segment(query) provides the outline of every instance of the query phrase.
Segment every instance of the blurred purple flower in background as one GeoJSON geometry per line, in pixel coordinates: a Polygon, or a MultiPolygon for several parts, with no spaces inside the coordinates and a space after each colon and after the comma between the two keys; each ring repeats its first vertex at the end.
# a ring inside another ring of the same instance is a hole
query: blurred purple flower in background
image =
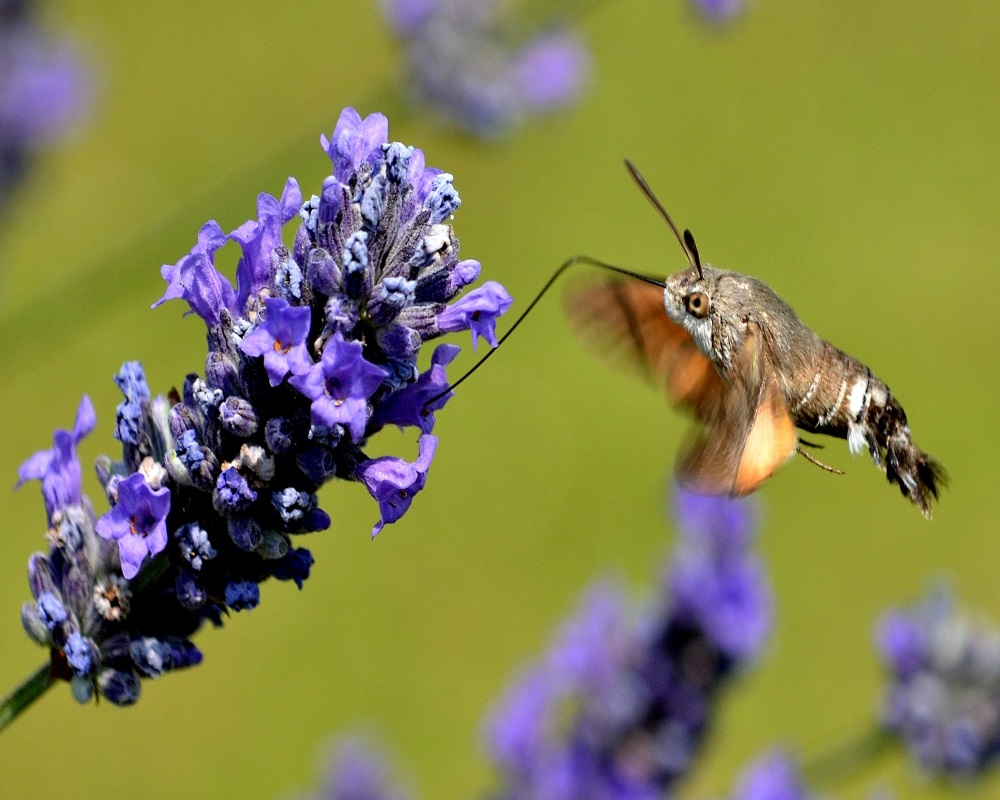
{"type": "Polygon", "coordinates": [[[734,19],[745,11],[746,0],[691,0],[697,10],[708,21],[718,24],[724,24],[734,19]]]}
{"type": "Polygon", "coordinates": [[[1000,629],[958,609],[949,591],[938,587],[910,610],[892,610],[885,615],[877,631],[877,645],[890,674],[882,720],[887,731],[901,738],[918,764],[930,774],[968,779],[994,763],[1000,753],[1000,629]]]}
{"type": "Polygon", "coordinates": [[[322,788],[318,793],[310,796],[312,800],[407,800],[411,794],[395,785],[391,777],[392,769],[379,747],[364,737],[351,737],[339,741],[334,749],[322,788]]]}
{"type": "Polygon", "coordinates": [[[90,85],[80,58],[69,42],[58,40],[43,33],[30,17],[32,3],[27,0],[0,0],[0,212],[10,192],[25,175],[34,152],[65,136],[72,124],[79,119],[89,103],[90,85]]]}
{"type": "Polygon", "coordinates": [[[677,491],[681,541],[654,602],[641,612],[630,609],[621,590],[606,585],[593,589],[542,661],[526,670],[494,712],[486,731],[491,754],[502,778],[497,797],[512,800],[523,798],[659,798],[689,771],[707,731],[718,691],[738,672],[761,653],[771,627],[770,589],[761,565],[751,552],[753,529],[746,501],[694,496],[677,491]]]}
{"type": "Polygon", "coordinates": [[[451,306],[481,272],[479,262],[458,260],[458,242],[447,221],[461,204],[451,175],[425,165],[422,151],[388,140],[388,120],[378,113],[362,119],[354,109],[344,109],[331,137],[320,140],[334,166],[319,195],[303,201],[297,182],[290,177],[280,198],[260,194],[256,216],[226,236],[214,221],[203,226],[190,253],[160,271],[168,286],[160,301],[183,298],[206,325],[208,348],[204,378],[192,373],[170,397],[152,396],[139,362],[126,363],[115,379],[125,398],[117,409],[115,436],[122,444],[122,460],[99,459],[98,474],[112,508],[98,520],[81,488],[76,446],[95,426],[94,408],[84,397],[73,431],[56,431],[53,448],[33,455],[19,470],[20,482],[39,479],[48,514],[50,550],[31,557],[28,577],[34,601],[24,604],[22,620],[30,636],[51,650],[51,676],[70,680],[77,700],[89,700],[96,691],[116,705],[136,702],[141,679],[200,662],[201,654],[188,638],[207,620],[218,625],[228,612],[251,609],[260,602],[259,584],[270,577],[304,584],[314,560],[308,550],[292,545],[302,534],[329,529],[332,516],[318,507],[318,489],[334,477],[363,484],[377,503],[381,517],[372,534],[401,518],[426,483],[438,440],[430,431],[449,394],[433,399],[447,387],[445,368],[459,348],[441,344],[424,374],[416,362],[423,343],[449,332],[470,331],[494,343],[494,322],[511,304],[506,291],[493,281],[451,306]],[[417,430],[417,460],[365,454],[370,441],[387,423],[417,430]],[[235,285],[215,268],[215,253],[229,241],[241,247],[235,285]],[[283,228],[294,219],[299,223],[292,248],[283,243],[283,228]]]}
{"type": "Polygon", "coordinates": [[[780,751],[773,751],[753,761],[741,774],[730,796],[731,800],[811,800],[816,796],[806,789],[797,764],[790,756],[780,751]]]}
{"type": "Polygon", "coordinates": [[[406,88],[414,102],[431,106],[458,127],[476,135],[497,136],[531,116],[570,106],[578,100],[589,74],[590,60],[586,47],[567,20],[559,18],[533,25],[498,0],[381,0],[382,14],[402,41],[406,63],[405,74],[406,88]]]}

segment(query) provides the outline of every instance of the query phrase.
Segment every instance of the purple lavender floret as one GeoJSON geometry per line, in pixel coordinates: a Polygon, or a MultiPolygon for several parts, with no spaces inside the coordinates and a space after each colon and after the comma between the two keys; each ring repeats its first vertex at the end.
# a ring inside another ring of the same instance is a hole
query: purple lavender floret
{"type": "Polygon", "coordinates": [[[7,3],[0,7],[0,211],[4,207],[9,194],[26,174],[34,153],[66,135],[83,114],[90,101],[89,79],[81,59],[70,41],[60,41],[43,33],[30,14],[30,3],[7,3]]]}
{"type": "Polygon", "coordinates": [[[958,608],[950,592],[940,586],[919,603],[907,610],[893,609],[886,614],[877,629],[877,645],[890,676],[883,708],[882,724],[888,732],[900,737],[920,767],[932,775],[969,779],[995,763],[1000,753],[1000,629],[958,608]]]}
{"type": "Polygon", "coordinates": [[[405,800],[411,795],[393,781],[388,760],[377,746],[361,737],[353,737],[340,740],[334,749],[322,788],[319,793],[313,796],[314,800],[405,800]]]}
{"type": "Polygon", "coordinates": [[[279,199],[263,193],[257,200],[257,216],[227,235],[214,221],[204,224],[190,253],[160,271],[168,286],[156,304],[182,298],[206,325],[208,349],[203,377],[193,373],[169,397],[151,395],[141,365],[128,361],[115,378],[124,397],[116,413],[116,436],[122,445],[122,459],[99,458],[96,471],[112,508],[98,519],[82,491],[76,444],[95,427],[94,409],[84,397],[73,431],[56,431],[53,448],[35,454],[19,469],[19,481],[40,480],[48,514],[50,552],[33,556],[28,569],[34,602],[26,603],[21,619],[30,635],[51,650],[54,674],[72,681],[74,697],[82,701],[99,694],[119,705],[137,701],[143,680],[201,661],[189,639],[205,621],[220,626],[227,612],[252,609],[261,602],[260,584],[269,577],[304,585],[314,564],[310,551],[293,545],[294,536],[329,529],[332,515],[318,506],[318,489],[333,477],[362,484],[378,505],[380,517],[373,533],[400,519],[425,485],[438,440],[431,434],[436,416],[450,397],[446,369],[459,348],[440,344],[425,371],[417,364],[424,342],[450,332],[470,330],[495,342],[494,320],[511,305],[505,291],[493,281],[457,300],[480,273],[479,262],[460,259],[450,219],[461,203],[451,175],[425,166],[423,152],[387,139],[387,120],[376,113],[365,119],[347,108],[323,145],[333,164],[320,194],[303,203],[297,181],[289,178],[279,199]],[[367,456],[370,440],[389,424],[416,432],[418,454],[414,462],[393,455],[367,456]],[[215,268],[215,254],[228,243],[241,249],[235,285],[215,268]],[[284,227],[292,221],[298,227],[290,247],[285,243],[284,227]]]}
{"type": "Polygon", "coordinates": [[[755,760],[741,773],[734,790],[730,795],[731,800],[813,800],[816,796],[806,788],[797,763],[788,755],[780,751],[774,751],[755,760]]]}
{"type": "Polygon", "coordinates": [[[710,22],[718,24],[724,24],[733,20],[743,13],[746,5],[745,0],[693,0],[694,6],[704,19],[710,22]]]}
{"type": "Polygon", "coordinates": [[[382,0],[383,17],[399,37],[404,51],[406,89],[417,103],[430,105],[456,126],[476,135],[495,136],[513,128],[528,117],[570,106],[579,99],[591,68],[589,53],[570,21],[561,17],[532,22],[514,10],[500,8],[494,0],[382,0]]]}
{"type": "Polygon", "coordinates": [[[682,577],[696,571],[699,585],[729,587],[734,572],[739,574],[738,589],[711,591],[702,602],[691,604],[686,588],[680,592],[666,581],[653,604],[642,611],[630,608],[621,589],[603,584],[593,589],[542,661],[525,672],[491,718],[486,736],[500,775],[498,797],[507,800],[542,797],[581,798],[663,798],[689,770],[707,731],[717,694],[736,673],[760,653],[770,622],[769,590],[762,570],[740,568],[756,563],[752,554],[752,517],[746,501],[721,498],[694,498],[679,490],[677,500],[681,524],[679,548],[666,575],[682,577]],[[739,637],[732,632],[739,620],[747,620],[754,634],[739,637]]]}

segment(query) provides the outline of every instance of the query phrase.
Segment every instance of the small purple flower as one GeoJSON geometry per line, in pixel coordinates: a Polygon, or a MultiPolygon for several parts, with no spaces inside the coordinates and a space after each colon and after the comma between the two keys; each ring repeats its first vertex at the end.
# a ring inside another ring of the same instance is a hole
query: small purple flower
{"type": "Polygon", "coordinates": [[[809,800],[815,796],[806,789],[796,764],[786,755],[780,752],[773,752],[754,761],[741,775],[731,796],[732,800],[809,800]]]}
{"type": "Polygon", "coordinates": [[[409,795],[392,783],[389,777],[390,770],[382,754],[372,745],[358,738],[352,738],[339,742],[334,752],[331,765],[327,773],[323,789],[316,799],[329,800],[403,800],[409,795]]]}
{"type": "Polygon", "coordinates": [[[446,372],[446,368],[461,350],[457,345],[443,344],[437,347],[432,355],[430,368],[421,373],[415,382],[393,393],[380,406],[372,420],[377,424],[397,424],[401,429],[405,426],[416,426],[425,434],[432,432],[436,419],[434,412],[441,409],[455,393],[449,391],[445,392],[449,385],[446,372]],[[432,403],[428,401],[437,397],[432,403]]]}
{"type": "Polygon", "coordinates": [[[185,299],[195,313],[203,319],[210,328],[220,325],[222,310],[235,311],[236,295],[232,285],[227,278],[219,273],[214,266],[214,254],[226,241],[226,236],[215,221],[209,221],[199,231],[197,243],[190,252],[174,265],[164,265],[161,269],[161,275],[168,283],[168,288],[162,297],[152,304],[154,308],[171,299],[185,299]]]}
{"type": "Polygon", "coordinates": [[[471,328],[474,351],[480,337],[484,339],[494,348],[498,344],[495,329],[497,318],[505,313],[511,306],[513,301],[502,285],[493,281],[488,281],[445,309],[437,319],[439,329],[443,332],[455,332],[471,328]]]}
{"type": "Polygon", "coordinates": [[[731,21],[744,11],[745,0],[693,0],[694,5],[704,18],[713,23],[722,24],[731,21]]]}
{"type": "Polygon", "coordinates": [[[135,577],[146,555],[154,556],[166,547],[167,541],[166,517],[170,509],[170,491],[165,488],[152,490],[141,473],[134,473],[118,484],[118,501],[114,508],[97,520],[96,531],[103,538],[118,541],[123,576],[129,579],[135,577]]]}
{"type": "Polygon", "coordinates": [[[395,457],[382,457],[364,462],[357,467],[357,477],[366,487],[379,504],[381,519],[372,529],[372,539],[379,534],[385,525],[398,521],[408,509],[415,494],[424,488],[427,474],[437,446],[437,437],[423,433],[418,439],[418,458],[413,464],[395,457]]]}
{"type": "Polygon", "coordinates": [[[253,609],[259,604],[260,596],[259,586],[254,582],[243,580],[228,583],[225,589],[225,601],[229,607],[236,611],[253,609]]]}
{"type": "Polygon", "coordinates": [[[236,306],[240,311],[244,308],[248,298],[257,294],[272,279],[272,254],[282,242],[281,233],[285,223],[297,216],[302,204],[302,197],[297,181],[290,177],[286,182],[280,201],[267,193],[262,193],[258,196],[257,207],[258,219],[248,221],[229,234],[228,238],[241,244],[243,256],[237,267],[237,282],[239,289],[236,306]]]}
{"type": "Polygon", "coordinates": [[[388,140],[388,121],[383,114],[373,114],[363,119],[354,108],[345,108],[341,114],[332,137],[328,140],[324,133],[321,137],[321,145],[327,152],[333,163],[335,177],[344,185],[348,182],[352,173],[356,172],[363,163],[373,163],[372,156],[381,151],[381,145],[388,140]]]}
{"type": "Polygon", "coordinates": [[[89,397],[84,395],[78,407],[73,431],[56,430],[53,437],[53,449],[36,452],[18,468],[18,487],[28,480],[40,480],[42,487],[42,492],[51,522],[53,513],[81,502],[81,469],[76,453],[76,445],[96,426],[96,415],[89,397]]]}
{"type": "Polygon", "coordinates": [[[356,443],[363,438],[369,415],[368,399],[372,396],[388,373],[383,369],[363,359],[361,342],[345,341],[342,335],[338,333],[326,344],[320,362],[312,366],[308,372],[288,379],[291,385],[312,401],[311,417],[314,424],[329,427],[339,424],[346,428],[356,443]]]}
{"type": "Polygon", "coordinates": [[[278,386],[289,372],[293,374],[302,374],[308,371],[313,363],[305,344],[310,325],[310,307],[291,306],[286,299],[269,297],[265,300],[266,316],[263,322],[243,338],[239,347],[248,355],[254,357],[262,356],[271,386],[278,386]]]}

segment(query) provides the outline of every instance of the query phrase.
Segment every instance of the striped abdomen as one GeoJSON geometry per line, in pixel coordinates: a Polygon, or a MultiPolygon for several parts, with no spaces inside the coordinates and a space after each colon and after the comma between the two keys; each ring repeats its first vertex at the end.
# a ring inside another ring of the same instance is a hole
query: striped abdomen
{"type": "Polygon", "coordinates": [[[851,453],[857,453],[867,447],[876,465],[885,470],[888,480],[898,485],[903,495],[915,503],[925,516],[929,516],[931,504],[945,480],[945,473],[938,462],[915,446],[911,438],[905,412],[889,389],[868,367],[829,343],[817,337],[813,357],[784,388],[795,425],[805,430],[847,439],[851,453]]]}

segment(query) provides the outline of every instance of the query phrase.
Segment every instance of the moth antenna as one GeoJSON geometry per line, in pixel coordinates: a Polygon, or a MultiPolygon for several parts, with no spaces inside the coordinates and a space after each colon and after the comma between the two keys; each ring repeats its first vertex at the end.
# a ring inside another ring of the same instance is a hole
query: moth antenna
{"type": "Polygon", "coordinates": [[[595,259],[585,255],[577,255],[569,259],[559,266],[527,307],[498,341],[496,346],[487,353],[456,381],[424,403],[422,413],[426,415],[430,406],[438,400],[454,390],[468,378],[494,354],[513,333],[562,274],[571,267],[580,263],[601,268],[666,289],[666,285],[663,281],[595,259]]]}
{"type": "MultiPolygon", "coordinates": [[[[796,451],[811,463],[823,469],[828,472],[839,475],[844,475],[845,472],[824,463],[820,461],[804,450],[801,447],[797,446],[796,451]]],[[[810,444],[809,446],[815,446],[810,444]]]]}
{"type": "Polygon", "coordinates": [[[698,272],[699,278],[703,278],[700,260],[693,236],[687,229],[683,236],[664,207],[655,195],[637,168],[627,157],[624,162],[631,176],[641,191],[669,226],[683,250],[690,264],[698,272]]]}

